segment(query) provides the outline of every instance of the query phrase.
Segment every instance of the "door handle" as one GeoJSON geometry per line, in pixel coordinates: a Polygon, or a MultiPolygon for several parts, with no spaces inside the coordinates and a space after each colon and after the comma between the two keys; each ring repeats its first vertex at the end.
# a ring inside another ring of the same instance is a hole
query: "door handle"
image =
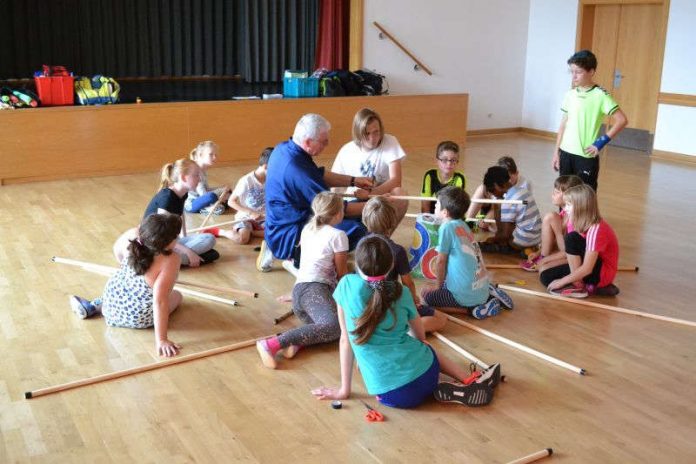
{"type": "Polygon", "coordinates": [[[614,89],[618,89],[621,85],[622,80],[624,77],[621,73],[619,69],[615,69],[613,81],[613,87],[614,89]]]}

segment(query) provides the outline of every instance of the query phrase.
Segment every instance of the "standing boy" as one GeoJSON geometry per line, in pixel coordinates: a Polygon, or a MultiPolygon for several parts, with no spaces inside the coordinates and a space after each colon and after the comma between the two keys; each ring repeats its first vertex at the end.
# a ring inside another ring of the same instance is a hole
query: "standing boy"
{"type": "Polygon", "coordinates": [[[576,175],[596,191],[599,171],[599,151],[627,125],[627,118],[618,105],[608,92],[593,82],[598,60],[590,50],[581,50],[569,58],[568,63],[572,77],[573,88],[566,93],[561,109],[563,113],[552,163],[553,170],[560,171],[560,175],[576,175]],[[605,135],[599,136],[600,127],[605,116],[610,116],[610,126],[605,135]]]}

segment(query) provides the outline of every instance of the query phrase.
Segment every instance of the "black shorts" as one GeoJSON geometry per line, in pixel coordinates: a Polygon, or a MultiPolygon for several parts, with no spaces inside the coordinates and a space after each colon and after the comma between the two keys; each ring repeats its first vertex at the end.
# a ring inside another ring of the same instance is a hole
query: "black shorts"
{"type": "Polygon", "coordinates": [[[569,153],[559,149],[560,160],[559,167],[559,175],[575,175],[579,177],[587,184],[597,191],[597,183],[599,172],[599,156],[587,158],[569,153]]]}
{"type": "MultiPolygon", "coordinates": [[[[564,241],[567,254],[578,256],[584,259],[586,248],[586,239],[577,232],[573,231],[565,236],[564,241]]],[[[540,280],[543,285],[547,286],[553,281],[564,277],[572,273],[568,264],[562,265],[547,269],[540,273],[540,280]]],[[[582,279],[587,284],[591,284],[595,285],[599,283],[600,279],[600,273],[602,265],[602,260],[598,257],[591,273],[582,279]]]]}

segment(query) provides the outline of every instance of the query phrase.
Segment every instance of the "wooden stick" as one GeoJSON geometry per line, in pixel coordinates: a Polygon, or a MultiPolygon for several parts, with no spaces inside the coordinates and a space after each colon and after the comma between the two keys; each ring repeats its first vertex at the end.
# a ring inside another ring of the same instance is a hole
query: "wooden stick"
{"type": "Polygon", "coordinates": [[[250,291],[241,290],[228,287],[224,287],[212,285],[202,284],[179,280],[177,280],[176,283],[182,285],[190,286],[191,287],[212,290],[224,293],[235,293],[247,296],[254,298],[258,298],[258,293],[250,291]]]}
{"type": "Polygon", "coordinates": [[[210,207],[210,211],[209,212],[200,225],[199,228],[205,228],[206,225],[212,216],[215,210],[221,203],[224,197],[227,192],[227,189],[224,190],[226,191],[222,193],[217,201],[210,207]]]}
{"type": "MultiPolygon", "coordinates": [[[[494,219],[465,218],[466,223],[467,222],[477,222],[481,221],[487,223],[495,223],[494,219]]],[[[421,215],[420,214],[412,213],[409,213],[405,214],[405,217],[412,218],[417,218],[421,215]]]]}
{"type": "Polygon", "coordinates": [[[548,293],[525,289],[519,287],[500,284],[499,287],[503,289],[556,300],[585,306],[598,308],[616,312],[638,316],[678,324],[696,327],[696,322],[687,320],[658,315],[652,313],[644,312],[608,305],[585,300],[554,295],[548,293]]]}
{"type": "Polygon", "coordinates": [[[290,310],[289,311],[274,319],[274,325],[276,325],[282,322],[288,318],[294,315],[294,311],[290,310]]]}
{"type": "Polygon", "coordinates": [[[166,360],[142,366],[122,370],[89,378],[54,386],[31,391],[25,392],[25,399],[31,399],[50,394],[106,381],[170,366],[219,354],[255,345],[256,342],[268,337],[262,337],[232,344],[166,360]]]}
{"type": "Polygon", "coordinates": [[[379,29],[381,33],[391,40],[394,44],[406,54],[415,62],[417,66],[424,70],[428,75],[432,75],[432,71],[426,66],[407,49],[394,37],[389,33],[377,22],[373,20],[373,25],[379,29]]]}
{"type": "Polygon", "coordinates": [[[508,464],[528,464],[552,455],[554,450],[551,448],[547,448],[537,452],[509,462],[508,464]]]}
{"type": "MultiPolygon", "coordinates": [[[[487,269],[521,269],[520,264],[486,264],[487,269]]],[[[619,266],[617,270],[620,271],[638,272],[639,268],[638,266],[619,266]]]]}
{"type": "Polygon", "coordinates": [[[191,233],[198,232],[202,231],[202,230],[214,227],[218,227],[226,225],[230,225],[240,223],[246,221],[244,220],[231,220],[229,221],[225,221],[220,223],[208,225],[206,226],[194,228],[187,231],[187,233],[191,233]]]}
{"type": "MultiPolygon", "coordinates": [[[[516,200],[494,199],[472,199],[471,202],[474,203],[497,204],[527,204],[527,200],[516,200]]],[[[406,196],[408,195],[389,195],[388,198],[398,200],[431,201],[435,201],[438,199],[434,197],[406,196]]],[[[369,197],[382,196],[380,195],[369,195],[369,197]]],[[[345,196],[353,196],[355,195],[350,195],[342,194],[345,196]]]]}
{"type": "Polygon", "coordinates": [[[515,348],[529,354],[561,367],[572,371],[583,376],[587,371],[584,369],[573,365],[566,362],[545,354],[521,344],[474,325],[447,314],[447,318],[451,321],[463,326],[515,348]]]}
{"type": "Polygon", "coordinates": [[[465,358],[484,369],[488,369],[490,366],[469,352],[465,350],[460,346],[450,340],[435,330],[434,332],[431,332],[434,336],[457,352],[465,358]]]}
{"type": "Polygon", "coordinates": [[[197,291],[186,288],[179,285],[175,285],[174,288],[183,294],[193,296],[201,299],[213,301],[232,306],[237,306],[237,301],[232,299],[227,299],[197,291]]]}
{"type": "MultiPolygon", "coordinates": [[[[57,257],[53,257],[52,261],[59,263],[80,267],[85,270],[109,276],[114,274],[118,269],[114,267],[101,265],[70,259],[57,257]]],[[[234,300],[222,298],[217,296],[211,295],[186,288],[179,285],[174,285],[174,288],[184,294],[207,300],[214,301],[232,306],[236,306],[238,303],[234,300]]]]}

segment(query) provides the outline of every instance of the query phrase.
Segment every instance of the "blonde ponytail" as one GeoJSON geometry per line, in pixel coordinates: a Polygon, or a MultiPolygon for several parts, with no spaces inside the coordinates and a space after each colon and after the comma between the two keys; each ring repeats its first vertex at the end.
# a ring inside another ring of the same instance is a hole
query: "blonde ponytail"
{"type": "Polygon", "coordinates": [[[179,181],[182,175],[187,175],[191,173],[193,169],[197,169],[197,165],[192,161],[182,157],[173,163],[168,163],[164,165],[161,171],[159,190],[169,187],[179,181]]]}
{"type": "Polygon", "coordinates": [[[307,223],[310,230],[315,230],[322,226],[330,223],[333,219],[343,208],[343,202],[340,195],[328,191],[318,193],[312,201],[311,207],[314,214],[307,223]]]}

